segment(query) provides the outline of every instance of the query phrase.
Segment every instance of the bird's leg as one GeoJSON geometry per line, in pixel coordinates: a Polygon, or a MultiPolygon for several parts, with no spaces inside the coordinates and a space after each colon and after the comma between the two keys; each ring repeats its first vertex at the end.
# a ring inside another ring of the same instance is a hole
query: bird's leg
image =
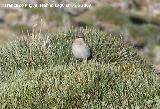
{"type": "Polygon", "coordinates": [[[87,63],[87,59],[85,59],[84,62],[87,63]]]}
{"type": "Polygon", "coordinates": [[[87,59],[84,59],[83,62],[85,66],[87,63],[87,59]]]}
{"type": "Polygon", "coordinates": [[[78,63],[78,62],[77,58],[76,61],[76,67],[78,63]]]}

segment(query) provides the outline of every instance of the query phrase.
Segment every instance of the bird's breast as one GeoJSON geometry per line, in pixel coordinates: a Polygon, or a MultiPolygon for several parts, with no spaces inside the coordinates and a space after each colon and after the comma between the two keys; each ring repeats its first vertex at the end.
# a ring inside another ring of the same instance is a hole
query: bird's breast
{"type": "Polygon", "coordinates": [[[72,46],[72,50],[73,54],[76,58],[86,58],[90,57],[91,54],[90,49],[86,44],[82,45],[73,44],[72,46]]]}

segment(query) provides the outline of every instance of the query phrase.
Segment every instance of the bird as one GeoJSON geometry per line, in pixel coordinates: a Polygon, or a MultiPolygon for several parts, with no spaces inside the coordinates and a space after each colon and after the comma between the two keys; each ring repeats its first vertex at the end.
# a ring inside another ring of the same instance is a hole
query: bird
{"type": "Polygon", "coordinates": [[[80,33],[79,33],[73,42],[72,47],[72,52],[74,56],[76,59],[85,60],[90,60],[92,57],[91,49],[87,42],[84,40],[84,34],[80,33]]]}

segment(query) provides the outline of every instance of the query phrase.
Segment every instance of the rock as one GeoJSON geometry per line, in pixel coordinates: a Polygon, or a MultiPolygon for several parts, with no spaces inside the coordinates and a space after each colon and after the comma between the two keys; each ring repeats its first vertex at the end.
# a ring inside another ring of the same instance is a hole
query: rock
{"type": "Polygon", "coordinates": [[[158,45],[154,47],[152,53],[153,51],[154,59],[155,64],[156,63],[160,63],[160,45],[159,47],[158,45]]]}
{"type": "Polygon", "coordinates": [[[10,30],[5,28],[6,29],[0,29],[0,40],[3,41],[7,41],[9,39],[13,39],[13,35],[14,35],[10,30]]]}
{"type": "Polygon", "coordinates": [[[141,50],[147,45],[144,43],[137,43],[133,45],[133,47],[139,50],[141,50]]]}
{"type": "Polygon", "coordinates": [[[10,12],[6,14],[5,19],[6,23],[10,26],[12,26],[17,25],[20,20],[19,17],[20,19],[20,15],[16,12],[10,12]]]}
{"type": "Polygon", "coordinates": [[[0,23],[4,23],[5,22],[4,17],[0,16],[0,23]]]}

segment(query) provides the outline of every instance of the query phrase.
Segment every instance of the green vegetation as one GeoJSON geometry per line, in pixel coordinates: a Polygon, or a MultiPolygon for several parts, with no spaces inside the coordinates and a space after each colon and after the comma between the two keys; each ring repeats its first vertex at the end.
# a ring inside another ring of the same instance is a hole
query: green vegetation
{"type": "Polygon", "coordinates": [[[86,12],[79,16],[74,19],[78,19],[81,23],[82,22],[88,26],[89,27],[93,27],[94,26],[96,21],[94,13],[94,11],[90,11],[86,12]]]}
{"type": "Polygon", "coordinates": [[[132,24],[131,24],[127,25],[127,26],[129,30],[129,32],[133,39],[138,42],[143,43],[148,43],[155,40],[153,40],[153,39],[158,36],[159,36],[160,32],[160,31],[159,27],[151,24],[138,25],[132,24]]]}
{"type": "Polygon", "coordinates": [[[30,27],[26,25],[14,25],[16,26],[12,26],[11,29],[16,32],[22,32],[26,34],[28,33],[32,33],[32,27],[30,27]]]}
{"type": "Polygon", "coordinates": [[[159,22],[156,20],[151,19],[148,17],[141,16],[132,12],[126,11],[121,11],[110,6],[101,6],[95,10],[95,14],[98,20],[109,23],[111,25],[117,25],[120,29],[120,31],[114,28],[112,28],[113,30],[111,31],[117,31],[115,32],[119,34],[121,33],[125,33],[124,28],[127,28],[128,35],[129,35],[131,39],[133,39],[138,43],[143,43],[147,44],[148,43],[152,43],[149,41],[154,41],[155,37],[159,36],[160,32],[159,22]]]}
{"type": "Polygon", "coordinates": [[[44,12],[43,8],[38,7],[36,8],[28,8],[29,12],[33,14],[38,14],[43,15],[44,13],[44,12]]]}
{"type": "Polygon", "coordinates": [[[26,39],[20,39],[10,44],[5,48],[0,48],[0,108],[5,109],[21,108],[42,109],[49,109],[53,108],[57,109],[61,108],[65,109],[78,108],[86,108],[88,109],[93,108],[97,109],[114,108],[153,108],[158,109],[160,106],[160,86],[159,84],[160,78],[155,75],[155,71],[138,55],[134,49],[124,42],[122,37],[109,35],[93,29],[79,30],[71,30],[67,32],[50,34],[50,48],[46,49],[42,48],[43,42],[43,38],[33,37],[32,36],[26,39]],[[72,42],[75,37],[75,35],[78,31],[82,31],[85,35],[85,38],[92,47],[93,53],[93,59],[87,62],[83,61],[76,61],[73,57],[70,50],[72,42]]]}
{"type": "Polygon", "coordinates": [[[123,25],[129,23],[129,19],[127,13],[121,12],[121,11],[110,6],[101,6],[103,7],[98,7],[95,12],[96,15],[99,20],[105,21],[115,24],[119,25],[123,25]]]}
{"type": "Polygon", "coordinates": [[[38,15],[42,18],[44,18],[48,21],[51,21],[61,23],[62,21],[63,14],[64,14],[62,10],[59,10],[55,8],[30,8],[28,9],[30,14],[33,15],[37,14],[38,15]]]}
{"type": "Polygon", "coordinates": [[[83,22],[89,26],[93,26],[96,21],[97,23],[97,19],[99,21],[105,22],[111,24],[118,25],[122,26],[128,23],[129,23],[129,18],[127,17],[129,17],[127,13],[121,12],[121,11],[110,6],[100,6],[95,9],[87,12],[81,15],[80,15],[79,19],[83,22]]]}

